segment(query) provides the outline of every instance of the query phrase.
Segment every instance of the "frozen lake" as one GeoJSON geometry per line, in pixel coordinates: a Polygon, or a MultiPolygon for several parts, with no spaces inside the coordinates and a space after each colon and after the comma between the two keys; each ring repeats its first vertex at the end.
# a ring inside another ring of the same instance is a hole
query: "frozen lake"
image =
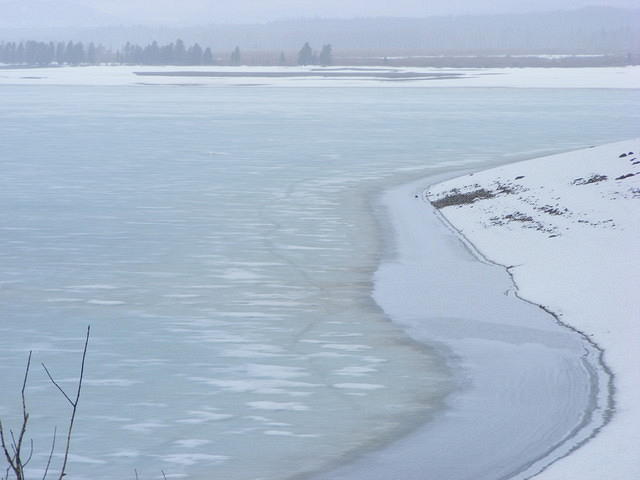
{"type": "MultiPolygon", "coordinates": [[[[413,341],[371,299],[374,273],[391,246],[383,241],[391,226],[377,221],[373,199],[390,185],[434,173],[474,168],[636,136],[640,92],[616,90],[296,88],[263,88],[2,86],[0,161],[0,299],[3,321],[0,325],[0,417],[15,423],[19,412],[19,388],[28,350],[33,350],[35,365],[44,360],[66,387],[74,385],[84,329],[90,322],[93,331],[69,474],[77,479],[106,479],[130,476],[135,468],[145,478],[171,478],[280,479],[322,470],[402,435],[436,415],[455,383],[450,361],[439,348],[413,341]]],[[[43,467],[53,426],[63,427],[67,406],[39,369],[34,367],[28,394],[36,453],[33,469],[43,467]]],[[[452,335],[441,327],[437,340],[452,335]]]]}

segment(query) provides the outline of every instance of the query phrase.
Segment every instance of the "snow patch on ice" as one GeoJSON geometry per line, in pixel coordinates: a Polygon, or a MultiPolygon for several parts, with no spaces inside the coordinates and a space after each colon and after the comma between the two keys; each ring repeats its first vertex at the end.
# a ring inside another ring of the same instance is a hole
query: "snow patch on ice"
{"type": "Polygon", "coordinates": [[[309,407],[303,404],[295,402],[284,402],[262,401],[255,401],[251,402],[247,402],[246,405],[252,408],[262,410],[270,410],[279,411],[283,410],[294,411],[305,411],[309,410],[309,407]]]}
{"type": "Polygon", "coordinates": [[[82,382],[87,385],[94,386],[120,387],[128,387],[142,382],[134,380],[124,379],[86,379],[82,382]]]}
{"type": "Polygon", "coordinates": [[[237,268],[230,268],[225,270],[221,277],[227,280],[257,280],[265,277],[264,276],[250,270],[237,268]]]}
{"type": "Polygon", "coordinates": [[[160,457],[164,462],[187,466],[191,466],[196,464],[203,463],[210,465],[215,465],[220,464],[230,459],[230,457],[222,455],[216,455],[196,453],[189,454],[173,454],[160,457]]]}
{"type": "Polygon", "coordinates": [[[142,422],[140,423],[130,424],[122,427],[123,429],[131,431],[137,433],[147,434],[157,429],[162,428],[168,427],[168,425],[164,423],[154,422],[142,422]]]}
{"type": "Polygon", "coordinates": [[[175,446],[182,448],[195,448],[212,443],[210,440],[198,439],[184,439],[173,442],[175,446]]]}
{"type": "Polygon", "coordinates": [[[375,390],[385,388],[387,388],[383,385],[378,384],[358,383],[341,383],[332,385],[336,388],[343,389],[367,390],[375,390]]]}
{"type": "Polygon", "coordinates": [[[335,371],[334,370],[334,374],[344,376],[364,376],[368,375],[377,371],[378,370],[372,367],[362,366],[351,366],[349,367],[344,367],[335,371]]]}
{"type": "Polygon", "coordinates": [[[123,305],[127,302],[114,300],[90,299],[86,303],[93,305],[108,306],[112,306],[123,305]]]}

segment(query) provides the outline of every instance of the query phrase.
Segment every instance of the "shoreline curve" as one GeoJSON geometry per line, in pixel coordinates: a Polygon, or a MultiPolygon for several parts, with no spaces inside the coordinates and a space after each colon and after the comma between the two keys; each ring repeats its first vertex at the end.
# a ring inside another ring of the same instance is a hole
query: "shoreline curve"
{"type": "Polygon", "coordinates": [[[462,176],[433,185],[425,195],[454,230],[488,260],[505,268],[516,286],[519,298],[536,304],[555,317],[556,321],[579,334],[598,351],[598,361],[609,380],[605,387],[609,392],[609,399],[598,412],[603,417],[603,424],[565,455],[559,458],[536,475],[536,480],[564,480],[568,478],[624,480],[640,477],[640,458],[631,451],[640,441],[640,372],[634,367],[640,360],[637,343],[640,327],[637,321],[640,308],[636,286],[640,284],[640,259],[637,255],[637,233],[640,229],[640,216],[637,203],[640,196],[640,138],[617,142],[513,163],[462,176]]]}
{"type": "Polygon", "coordinates": [[[596,351],[555,322],[548,322],[548,312],[503,291],[513,291],[512,276],[499,265],[482,263],[457,241],[452,242],[451,231],[438,217],[435,209],[425,208],[423,193],[434,180],[432,176],[387,190],[381,198],[393,227],[395,255],[382,263],[375,277],[374,298],[381,308],[415,340],[428,344],[441,352],[457,373],[457,391],[449,397],[446,408],[412,433],[377,451],[364,453],[354,462],[313,477],[318,480],[385,480],[399,474],[405,479],[441,478],[468,480],[527,479],[557,460],[548,457],[591,424],[591,415],[599,406],[598,386],[594,387],[591,360],[596,351]],[[460,298],[472,303],[471,309],[481,310],[470,316],[469,309],[460,308],[460,298]],[[528,385],[516,385],[523,372],[532,379],[528,385]],[[449,293],[455,297],[442,302],[442,283],[449,293]],[[566,399],[562,406],[554,405],[547,400],[556,397],[566,399]],[[549,432],[539,432],[539,423],[549,422],[549,432]],[[501,395],[516,406],[496,399],[501,395]],[[512,378],[513,387],[501,378],[512,378]],[[590,391],[586,397],[574,392],[590,391]],[[489,296],[491,306],[483,308],[489,296]],[[521,451],[533,452],[523,458],[521,451]]]}
{"type": "MultiPolygon", "coordinates": [[[[581,440],[572,447],[565,454],[554,459],[529,478],[534,478],[546,470],[552,465],[566,457],[594,438],[609,424],[616,413],[615,380],[615,375],[604,359],[605,350],[587,334],[574,326],[561,320],[559,315],[547,307],[526,298],[520,294],[520,288],[512,271],[513,266],[505,265],[495,261],[486,256],[478,247],[457,228],[440,212],[434,207],[440,220],[452,231],[457,235],[459,240],[481,261],[504,268],[511,279],[514,287],[513,294],[522,301],[538,307],[553,318],[557,324],[572,331],[580,336],[594,348],[598,353],[597,357],[599,366],[605,376],[607,393],[606,400],[607,406],[603,408],[602,423],[594,428],[590,435],[581,440]]],[[[425,194],[424,201],[432,205],[425,194]]],[[[585,429],[589,425],[590,421],[584,425],[585,429]]],[[[549,453],[553,452],[556,448],[551,448],[549,453]]],[[[565,441],[569,441],[570,437],[565,441]]]]}

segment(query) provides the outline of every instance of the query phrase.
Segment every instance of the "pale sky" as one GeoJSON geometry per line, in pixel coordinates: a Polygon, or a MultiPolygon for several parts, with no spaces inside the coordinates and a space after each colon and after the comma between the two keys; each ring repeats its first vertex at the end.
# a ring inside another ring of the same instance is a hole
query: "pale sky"
{"type": "Polygon", "coordinates": [[[248,23],[305,17],[342,18],[385,16],[398,16],[421,17],[433,15],[501,13],[510,13],[579,8],[592,5],[638,8],[638,0],[0,0],[0,4],[11,5],[29,15],[39,11],[46,12],[52,8],[60,12],[76,4],[79,12],[85,7],[92,7],[124,23],[204,24],[209,23],[248,23]],[[40,8],[44,5],[51,8],[40,8]]]}
{"type": "Polygon", "coordinates": [[[638,8],[638,0],[435,0],[231,0],[83,0],[84,5],[91,4],[105,11],[120,15],[151,16],[159,15],[168,18],[185,17],[196,20],[200,15],[214,16],[227,21],[263,21],[286,18],[313,17],[414,16],[418,17],[447,14],[520,12],[542,10],[571,9],[595,4],[638,8]]]}

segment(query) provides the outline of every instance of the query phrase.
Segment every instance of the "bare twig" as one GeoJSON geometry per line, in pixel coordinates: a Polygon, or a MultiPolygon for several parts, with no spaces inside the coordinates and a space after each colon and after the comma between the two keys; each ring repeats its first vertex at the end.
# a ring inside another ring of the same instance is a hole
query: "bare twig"
{"type": "Polygon", "coordinates": [[[0,443],[6,460],[8,464],[5,477],[8,478],[9,471],[13,471],[17,480],[24,480],[24,467],[31,459],[33,452],[33,444],[31,441],[31,451],[26,462],[23,462],[21,456],[22,450],[22,446],[27,427],[29,416],[27,412],[25,391],[30,369],[32,351],[29,354],[22,385],[21,393],[23,420],[17,440],[12,429],[8,430],[11,442],[10,447],[13,453],[10,452],[7,446],[7,442],[1,420],[0,423],[0,443]]]}
{"type": "MultiPolygon", "coordinates": [[[[23,420],[17,444],[15,448],[16,452],[15,459],[16,466],[20,472],[22,478],[24,478],[24,468],[25,462],[22,461],[21,456],[22,445],[27,426],[29,415],[27,412],[25,391],[31,363],[32,351],[30,351],[21,390],[23,420]]],[[[14,443],[15,445],[15,438],[14,443]]]]}
{"type": "Polygon", "coordinates": [[[74,424],[83,381],[86,356],[90,334],[90,326],[88,326],[84,344],[81,364],[80,375],[75,396],[75,400],[71,400],[69,396],[58,384],[54,379],[44,364],[42,364],[50,380],[58,389],[72,406],[72,411],[66,438],[66,444],[64,457],[58,480],[63,480],[63,478],[66,474],[65,472],[68,460],[70,446],[73,428],[74,424]]]}
{"type": "Polygon", "coordinates": [[[11,429],[10,428],[11,446],[11,447],[14,452],[14,454],[16,454],[18,453],[17,444],[14,434],[13,430],[11,429]]]}
{"type": "Polygon", "coordinates": [[[30,452],[28,457],[26,461],[24,461],[23,466],[24,467],[26,467],[32,459],[34,450],[34,444],[33,439],[30,439],[30,452]]]}
{"type": "MultiPolygon", "coordinates": [[[[0,420],[0,441],[1,451],[0,456],[4,455],[7,465],[5,472],[0,480],[8,480],[12,471],[15,476],[16,480],[25,480],[25,468],[33,458],[34,452],[34,441],[29,439],[29,453],[25,461],[23,457],[23,449],[29,418],[26,399],[26,389],[31,363],[32,353],[30,351],[21,389],[22,413],[22,424],[17,436],[11,428],[6,435],[2,422],[0,420]]],[[[42,365],[49,379],[62,394],[72,407],[66,438],[66,443],[62,466],[57,480],[63,480],[68,462],[71,439],[83,382],[86,358],[90,333],[90,325],[87,329],[83,350],[79,379],[73,400],[56,381],[44,363],[42,365]]],[[[56,446],[57,432],[57,426],[54,430],[51,448],[42,480],[45,480],[49,472],[56,446]]]]}
{"type": "Polygon", "coordinates": [[[50,380],[58,389],[71,405],[73,408],[74,404],[73,402],[67,394],[53,378],[51,374],[44,363],[41,363],[41,364],[50,380]]]}
{"type": "Polygon", "coordinates": [[[162,469],[161,472],[164,480],[167,480],[167,478],[165,473],[162,469]]]}
{"type": "Polygon", "coordinates": [[[15,474],[18,479],[19,471],[15,464],[15,456],[10,453],[6,445],[5,436],[1,420],[0,422],[0,441],[5,458],[9,466],[7,470],[11,469],[15,474]]]}
{"type": "Polygon", "coordinates": [[[48,458],[44,473],[42,479],[43,480],[45,480],[47,476],[51,462],[55,448],[56,439],[57,433],[57,427],[54,427],[54,431],[51,449],[48,458]]]}

